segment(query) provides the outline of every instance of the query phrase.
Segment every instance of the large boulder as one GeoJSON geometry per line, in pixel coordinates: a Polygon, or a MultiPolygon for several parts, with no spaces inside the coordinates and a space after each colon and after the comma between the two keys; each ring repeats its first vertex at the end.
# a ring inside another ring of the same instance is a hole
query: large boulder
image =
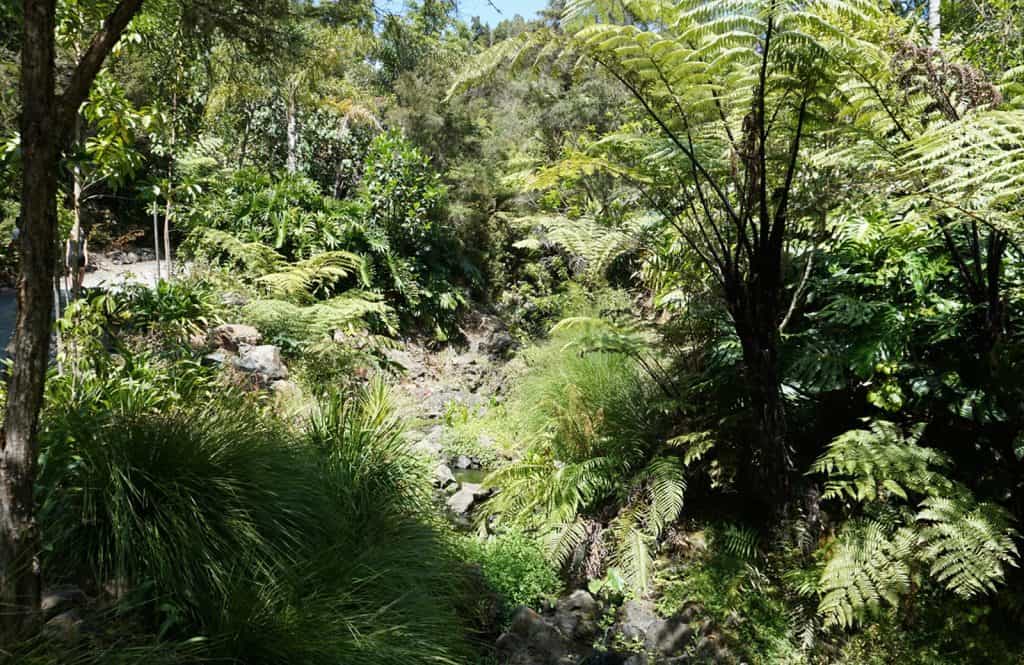
{"type": "Polygon", "coordinates": [[[208,338],[209,345],[215,349],[224,349],[237,353],[243,345],[252,346],[258,345],[262,340],[262,335],[255,327],[241,324],[225,324],[216,327],[209,331],[208,338]]]}
{"type": "Polygon", "coordinates": [[[490,496],[491,491],[482,487],[480,484],[468,483],[463,483],[459,490],[447,500],[448,509],[457,516],[467,516],[478,503],[490,496]]]}
{"type": "Polygon", "coordinates": [[[553,622],[562,634],[569,638],[579,641],[592,641],[599,629],[600,605],[589,592],[582,590],[577,590],[558,600],[554,608],[553,622]]]}
{"type": "Polygon", "coordinates": [[[496,645],[500,662],[506,665],[559,665],[577,660],[571,656],[569,643],[561,633],[542,616],[530,608],[520,607],[514,614],[508,631],[499,637],[496,645]]]}
{"type": "Polygon", "coordinates": [[[627,641],[644,641],[648,632],[653,629],[658,630],[663,620],[658,617],[653,603],[649,601],[631,600],[624,603],[619,611],[618,620],[615,631],[627,641]]]}
{"type": "Polygon", "coordinates": [[[272,345],[250,346],[242,345],[239,350],[239,356],[233,360],[234,366],[241,371],[257,375],[262,378],[264,382],[268,384],[275,381],[287,379],[289,375],[288,370],[281,358],[280,349],[272,345]]]}

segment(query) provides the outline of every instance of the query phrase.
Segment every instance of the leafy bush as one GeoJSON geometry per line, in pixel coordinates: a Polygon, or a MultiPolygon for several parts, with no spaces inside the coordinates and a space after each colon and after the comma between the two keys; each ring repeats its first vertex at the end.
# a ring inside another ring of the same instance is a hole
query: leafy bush
{"type": "Polygon", "coordinates": [[[488,585],[501,595],[507,614],[516,607],[523,606],[537,607],[544,601],[557,595],[561,589],[561,582],[536,539],[523,532],[514,530],[482,541],[472,536],[465,537],[465,555],[468,560],[478,563],[488,585]]]}
{"type": "Polygon", "coordinates": [[[242,241],[258,243],[272,247],[289,260],[307,258],[317,253],[340,248],[347,239],[347,225],[356,223],[361,214],[358,204],[325,197],[316,183],[301,175],[289,174],[269,175],[255,169],[243,169],[233,173],[230,178],[200,198],[190,215],[189,224],[193,229],[210,228],[227,232],[242,241]]]}

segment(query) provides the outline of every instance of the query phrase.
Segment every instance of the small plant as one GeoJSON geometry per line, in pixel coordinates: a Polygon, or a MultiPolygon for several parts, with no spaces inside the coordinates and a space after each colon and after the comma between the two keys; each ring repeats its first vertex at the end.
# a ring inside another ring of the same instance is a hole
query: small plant
{"type": "Polygon", "coordinates": [[[562,586],[554,569],[550,564],[536,539],[521,531],[510,531],[481,542],[474,537],[466,536],[465,549],[469,559],[478,563],[488,584],[502,596],[507,617],[518,606],[538,607],[542,603],[558,595],[562,586]]]}

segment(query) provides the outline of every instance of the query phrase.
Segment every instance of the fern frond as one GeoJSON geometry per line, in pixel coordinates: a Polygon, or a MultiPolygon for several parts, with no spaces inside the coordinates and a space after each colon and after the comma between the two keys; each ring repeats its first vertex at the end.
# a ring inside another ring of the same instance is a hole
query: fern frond
{"type": "Polygon", "coordinates": [[[1011,517],[1003,508],[989,503],[977,503],[968,497],[927,497],[921,504],[916,518],[919,526],[918,533],[923,550],[921,558],[930,563],[930,575],[949,589],[964,598],[993,591],[1004,578],[1006,566],[1017,566],[1019,556],[1014,540],[1020,535],[1009,526],[1011,517]]]}
{"type": "Polygon", "coordinates": [[[831,555],[824,567],[818,584],[821,595],[818,611],[826,626],[848,628],[861,621],[884,603],[896,604],[910,584],[910,569],[908,558],[910,553],[909,538],[895,534],[881,523],[870,521],[857,521],[846,524],[832,547],[831,555]]]}
{"type": "Polygon", "coordinates": [[[859,501],[873,501],[891,494],[906,500],[910,491],[919,494],[932,494],[948,490],[951,485],[947,479],[935,470],[948,466],[948,458],[938,451],[917,445],[923,428],[919,426],[906,435],[897,424],[885,421],[873,421],[864,429],[851,430],[837,437],[812,467],[812,471],[829,476],[822,496],[827,499],[847,497],[859,501]]]}

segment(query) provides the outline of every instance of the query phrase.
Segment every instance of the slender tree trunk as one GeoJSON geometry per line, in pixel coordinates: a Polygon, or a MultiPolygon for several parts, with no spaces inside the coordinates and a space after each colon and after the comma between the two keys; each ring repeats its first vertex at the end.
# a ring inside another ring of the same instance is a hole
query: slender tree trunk
{"type": "MultiPolygon", "coordinates": [[[[73,180],[72,195],[72,209],[73,225],[66,242],[65,261],[65,269],[69,278],[66,290],[70,299],[77,298],[84,280],[84,270],[86,258],[84,254],[84,234],[82,201],[83,195],[82,173],[80,167],[74,166],[72,173],[73,180]]],[[[77,146],[81,141],[81,115],[76,113],[74,125],[73,143],[77,146]]]]}
{"type": "Polygon", "coordinates": [[[160,240],[160,230],[158,216],[158,206],[156,201],[154,199],[152,210],[154,242],[154,251],[156,266],[156,279],[158,283],[161,278],[161,263],[160,240]]]}
{"type": "Polygon", "coordinates": [[[14,361],[10,375],[0,451],[0,626],[5,639],[25,634],[37,625],[40,594],[39,537],[34,515],[33,493],[37,459],[37,430],[49,353],[53,299],[53,280],[57,258],[57,177],[59,162],[59,137],[55,88],[55,24],[56,0],[23,0],[24,26],[21,66],[22,115],[21,134],[23,173],[17,319],[14,334],[14,361]]]}
{"type": "Polygon", "coordinates": [[[934,48],[939,48],[941,37],[941,0],[929,0],[928,7],[928,24],[930,35],[930,45],[934,48]]]}
{"type": "Polygon", "coordinates": [[[167,267],[166,271],[168,282],[173,278],[173,270],[170,234],[170,225],[174,212],[173,204],[174,182],[174,162],[176,151],[177,128],[176,124],[178,108],[178,96],[177,91],[178,75],[176,72],[175,90],[172,96],[171,126],[167,189],[164,222],[164,255],[167,267]]]}
{"type": "Polygon", "coordinates": [[[239,157],[237,169],[241,170],[244,166],[247,154],[249,138],[252,122],[252,112],[247,108],[239,157]]]}
{"type": "Polygon", "coordinates": [[[297,173],[298,169],[298,154],[297,156],[298,142],[297,111],[296,107],[295,92],[289,91],[286,104],[287,146],[287,155],[286,168],[289,173],[297,173]]]}

